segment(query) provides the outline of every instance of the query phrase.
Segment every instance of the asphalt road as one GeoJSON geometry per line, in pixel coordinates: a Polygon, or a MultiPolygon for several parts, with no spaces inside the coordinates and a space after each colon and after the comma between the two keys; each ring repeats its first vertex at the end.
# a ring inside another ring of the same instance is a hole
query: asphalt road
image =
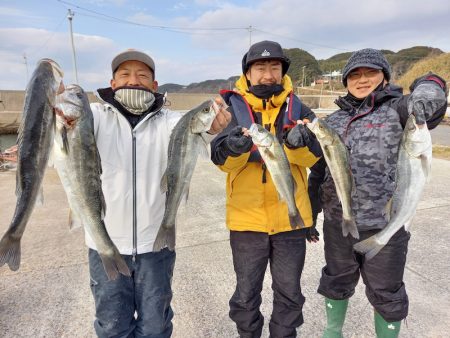
{"type": "MultiPolygon", "coordinates": [[[[22,243],[22,265],[16,273],[4,266],[0,268],[0,337],[71,337],[93,337],[94,306],[90,292],[86,249],[84,245],[82,230],[69,231],[67,223],[68,209],[64,193],[54,170],[49,170],[46,175],[44,185],[45,202],[43,207],[36,207],[25,232],[22,243]]],[[[233,323],[228,317],[228,300],[232,294],[235,280],[227,231],[225,227],[224,196],[225,175],[208,162],[199,162],[192,182],[189,201],[180,209],[177,237],[177,258],[173,282],[174,338],[223,338],[238,337],[233,323]]],[[[450,265],[449,260],[450,220],[450,161],[435,159],[433,165],[432,179],[426,190],[411,229],[412,234],[404,278],[410,299],[410,313],[406,323],[402,325],[400,337],[447,337],[450,326],[450,265]]],[[[306,262],[302,278],[302,287],[306,300],[304,311],[305,324],[297,331],[300,337],[320,337],[325,324],[325,315],[323,299],[316,291],[323,263],[323,241],[317,244],[308,245],[306,262]]],[[[365,296],[361,281],[350,303],[344,333],[345,337],[374,337],[373,320],[373,311],[365,296]]],[[[15,172],[0,172],[0,234],[4,233],[13,214],[15,202],[15,172]]],[[[270,275],[267,271],[263,292],[262,312],[266,319],[263,337],[268,337],[267,320],[270,316],[271,304],[270,275]]]]}
{"type": "Polygon", "coordinates": [[[430,131],[432,138],[433,145],[434,144],[448,146],[450,146],[450,125],[442,124],[440,124],[434,129],[430,131]]]}

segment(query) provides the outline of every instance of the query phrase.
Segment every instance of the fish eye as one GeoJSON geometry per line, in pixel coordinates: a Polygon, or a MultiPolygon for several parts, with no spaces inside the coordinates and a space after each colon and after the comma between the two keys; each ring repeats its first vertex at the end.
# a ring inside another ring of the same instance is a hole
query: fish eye
{"type": "Polygon", "coordinates": [[[209,107],[205,107],[204,109],[203,107],[203,112],[208,112],[209,111],[209,107]]]}

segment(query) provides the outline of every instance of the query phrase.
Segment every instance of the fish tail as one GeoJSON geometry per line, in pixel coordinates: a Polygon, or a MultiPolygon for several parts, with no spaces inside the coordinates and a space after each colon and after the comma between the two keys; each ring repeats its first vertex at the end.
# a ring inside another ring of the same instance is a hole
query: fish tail
{"type": "Polygon", "coordinates": [[[367,239],[357,243],[353,246],[354,249],[359,252],[365,254],[365,260],[369,260],[375,256],[384,246],[384,244],[380,244],[375,236],[372,236],[368,238],[367,239]]]}
{"type": "Polygon", "coordinates": [[[349,219],[343,219],[342,222],[342,232],[344,237],[346,237],[349,235],[347,234],[351,234],[353,238],[358,239],[359,239],[359,233],[355,222],[353,218],[349,219]]]}
{"type": "Polygon", "coordinates": [[[298,210],[297,209],[295,214],[292,214],[294,215],[289,214],[289,219],[292,229],[300,228],[304,228],[305,226],[304,222],[298,210]]]}
{"type": "Polygon", "coordinates": [[[153,250],[155,252],[161,251],[163,248],[168,247],[168,249],[173,251],[175,247],[175,225],[169,226],[165,225],[167,226],[161,226],[159,230],[156,238],[154,243],[153,250]]]}
{"type": "Polygon", "coordinates": [[[113,280],[118,279],[119,273],[126,276],[132,276],[127,265],[123,258],[120,254],[116,248],[112,255],[107,255],[100,253],[99,254],[103,264],[104,268],[109,280],[113,280]]]}
{"type": "Polygon", "coordinates": [[[0,266],[3,266],[6,262],[12,271],[17,271],[19,268],[21,259],[21,255],[20,238],[15,238],[7,234],[5,234],[0,242],[0,266]]]}

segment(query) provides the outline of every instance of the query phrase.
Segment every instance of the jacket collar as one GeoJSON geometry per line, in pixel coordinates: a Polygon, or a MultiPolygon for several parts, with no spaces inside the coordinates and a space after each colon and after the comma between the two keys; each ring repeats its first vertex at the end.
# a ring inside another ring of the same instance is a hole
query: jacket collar
{"type": "Polygon", "coordinates": [[[378,88],[370,94],[361,102],[356,102],[351,98],[350,94],[343,97],[339,97],[335,102],[342,110],[348,111],[354,113],[359,109],[364,109],[371,105],[373,101],[374,106],[378,106],[391,99],[401,97],[403,94],[403,88],[400,87],[393,84],[388,83],[383,87],[378,88]]]}
{"type": "Polygon", "coordinates": [[[280,108],[285,102],[287,97],[293,89],[291,79],[287,74],[283,76],[281,84],[284,88],[283,92],[276,96],[272,96],[271,98],[267,99],[262,99],[257,97],[248,90],[248,83],[246,78],[244,74],[235,82],[237,90],[245,99],[247,101],[254,111],[261,111],[276,108],[280,108]]]}

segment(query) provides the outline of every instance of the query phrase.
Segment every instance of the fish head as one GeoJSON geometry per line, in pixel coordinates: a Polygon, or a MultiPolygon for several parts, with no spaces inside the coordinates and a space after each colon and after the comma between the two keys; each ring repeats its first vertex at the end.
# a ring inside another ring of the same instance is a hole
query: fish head
{"type": "Polygon", "coordinates": [[[270,147],[273,143],[274,136],[267,130],[261,125],[256,123],[253,123],[248,130],[248,132],[254,144],[259,147],[270,147]]]}
{"type": "Polygon", "coordinates": [[[212,124],[216,116],[216,113],[219,109],[217,105],[213,100],[209,100],[204,102],[195,109],[196,111],[193,116],[190,124],[191,132],[196,134],[200,133],[205,132],[211,129],[212,124]]]}
{"type": "Polygon", "coordinates": [[[64,73],[62,69],[59,65],[58,63],[51,59],[47,58],[42,59],[38,61],[38,66],[41,64],[49,64],[52,70],[53,75],[54,79],[54,90],[58,93],[62,93],[60,92],[64,91],[64,87],[62,79],[63,79],[64,73]]]}
{"type": "Polygon", "coordinates": [[[84,99],[85,95],[83,89],[79,86],[75,84],[71,84],[66,87],[64,92],[58,95],[56,101],[56,107],[62,114],[66,118],[72,120],[77,120],[83,115],[84,111],[84,99]]]}
{"type": "Polygon", "coordinates": [[[333,131],[329,125],[324,121],[316,117],[313,121],[307,123],[307,127],[311,130],[310,131],[314,133],[318,140],[322,145],[330,145],[334,143],[336,137],[338,137],[337,133],[333,131]]]}
{"type": "Polygon", "coordinates": [[[422,124],[417,124],[413,115],[410,115],[406,123],[403,136],[402,142],[405,148],[409,155],[413,157],[417,157],[426,152],[429,151],[432,146],[431,136],[426,123],[422,124]]]}

